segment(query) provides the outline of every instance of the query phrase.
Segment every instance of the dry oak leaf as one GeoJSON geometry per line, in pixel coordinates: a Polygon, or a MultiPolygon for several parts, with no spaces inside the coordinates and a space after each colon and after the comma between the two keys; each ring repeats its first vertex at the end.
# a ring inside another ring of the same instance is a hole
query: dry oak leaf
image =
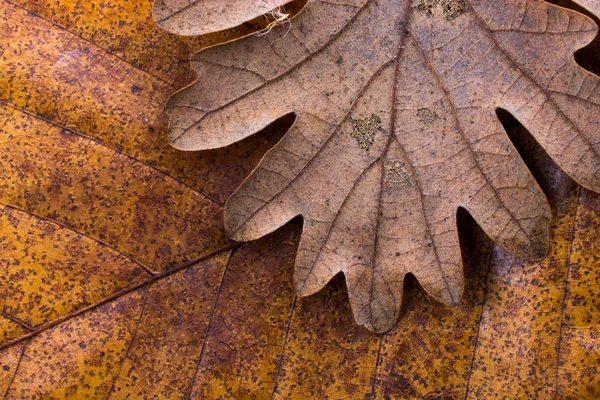
{"type": "Polygon", "coordinates": [[[576,0],[576,2],[597,16],[600,16],[600,3],[596,0],[576,0]]]}
{"type": "Polygon", "coordinates": [[[399,317],[405,275],[413,273],[427,292],[444,304],[455,305],[463,293],[463,269],[456,224],[456,209],[464,207],[491,238],[505,250],[526,260],[542,259],[547,252],[551,213],[545,196],[504,131],[496,115],[497,108],[507,110],[524,125],[555,162],[571,177],[588,189],[600,192],[600,78],[575,64],[573,52],[591,41],[598,29],[590,17],[537,0],[469,0],[437,1],[359,0],[339,2],[313,0],[289,26],[280,26],[266,35],[250,37],[196,54],[191,61],[200,79],[172,97],[166,106],[171,118],[170,141],[176,148],[189,151],[220,148],[244,139],[286,114],[294,113],[297,119],[284,138],[273,148],[225,204],[225,229],[237,241],[256,240],[301,214],[304,224],[295,267],[295,287],[301,297],[317,292],[340,270],[346,277],[351,305],[357,322],[377,332],[389,330],[399,317]]]}
{"type": "Polygon", "coordinates": [[[258,0],[250,2],[246,0],[156,0],[153,9],[153,18],[160,27],[170,32],[174,32],[183,35],[198,35],[233,28],[251,19],[274,11],[291,0],[258,0]]]}

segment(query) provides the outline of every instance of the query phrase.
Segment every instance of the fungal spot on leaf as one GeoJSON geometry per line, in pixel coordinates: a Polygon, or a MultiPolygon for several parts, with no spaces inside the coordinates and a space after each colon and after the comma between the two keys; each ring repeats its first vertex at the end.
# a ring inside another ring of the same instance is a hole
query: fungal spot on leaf
{"type": "Polygon", "coordinates": [[[438,117],[437,113],[427,108],[423,108],[418,110],[416,115],[420,122],[424,123],[422,124],[428,125],[435,121],[438,117]]]}
{"type": "Polygon", "coordinates": [[[135,83],[132,87],[131,85],[131,91],[133,94],[137,94],[141,92],[143,88],[136,84],[135,83]]]}
{"type": "Polygon", "coordinates": [[[451,20],[461,15],[465,11],[466,5],[466,0],[421,0],[417,6],[418,9],[425,12],[428,15],[432,15],[434,8],[441,7],[444,14],[447,20],[451,20]]]}
{"type": "Polygon", "coordinates": [[[381,118],[374,114],[369,117],[364,119],[354,119],[350,118],[353,128],[351,135],[353,137],[357,140],[359,147],[368,151],[374,142],[376,133],[384,131],[381,125],[381,118]]]}
{"type": "Polygon", "coordinates": [[[389,190],[400,190],[408,188],[414,185],[411,181],[410,176],[405,170],[406,163],[396,160],[389,160],[384,165],[384,178],[385,188],[389,190]]]}

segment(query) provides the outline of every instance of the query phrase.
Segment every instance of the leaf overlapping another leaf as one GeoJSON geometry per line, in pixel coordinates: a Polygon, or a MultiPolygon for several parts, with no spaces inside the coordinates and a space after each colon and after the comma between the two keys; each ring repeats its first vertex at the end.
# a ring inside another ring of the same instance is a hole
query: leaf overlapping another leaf
{"type": "Polygon", "coordinates": [[[459,4],[381,0],[341,2],[310,1],[290,26],[275,28],[268,35],[251,37],[198,53],[192,60],[200,79],[171,98],[167,107],[171,117],[170,142],[179,149],[198,150],[223,147],[247,137],[286,114],[294,113],[297,121],[226,203],[225,224],[231,238],[244,241],[264,236],[300,214],[305,220],[296,262],[295,283],[300,296],[316,292],[341,270],[345,274],[356,321],[378,332],[390,329],[398,318],[405,275],[411,272],[431,295],[447,304],[457,304],[463,291],[462,261],[456,228],[456,209],[465,208],[497,244],[521,258],[535,260],[546,255],[551,214],[547,200],[498,121],[495,110],[504,108],[524,124],[548,154],[569,175],[588,189],[600,191],[600,87],[598,77],[576,65],[572,53],[592,40],[598,29],[592,20],[582,15],[538,0],[496,2],[472,0],[459,4]],[[355,123],[375,117],[381,122],[377,129],[365,130],[355,123]],[[403,185],[392,185],[390,166],[396,166],[396,176],[408,177],[403,185]]]}
{"type": "Polygon", "coordinates": [[[216,0],[157,0],[154,5],[153,16],[158,25],[167,31],[185,35],[200,35],[235,27],[254,18],[276,11],[280,7],[292,0],[263,0],[259,1],[233,0],[224,1],[216,0]]]}
{"type": "MultiPolygon", "coordinates": [[[[111,203],[134,202],[141,192],[160,197],[187,191],[186,185],[218,201],[227,197],[277,137],[258,135],[218,151],[182,153],[167,147],[165,120],[158,117],[177,71],[164,67],[172,64],[183,70],[187,42],[151,27],[149,1],[88,2],[22,0],[0,2],[0,49],[0,96],[4,112],[0,132],[3,165],[22,162],[24,157],[44,166],[42,174],[0,174],[4,202],[13,203],[0,210],[0,267],[2,271],[0,325],[0,392],[7,398],[190,398],[483,398],[488,397],[599,398],[598,376],[598,252],[600,197],[570,183],[552,167],[534,175],[550,198],[555,219],[549,256],[541,263],[524,263],[497,248],[490,261],[490,244],[460,211],[458,219],[466,278],[464,300],[456,307],[446,307],[425,295],[413,278],[408,280],[401,319],[396,328],[378,336],[353,323],[343,280],[337,279],[313,297],[294,299],[292,270],[299,229],[296,223],[265,238],[233,250],[203,255],[203,261],[174,264],[222,240],[222,213],[207,212],[209,228],[193,220],[180,231],[200,229],[199,241],[186,240],[180,252],[151,264],[157,273],[151,276],[124,254],[141,254],[126,242],[100,243],[94,232],[117,232],[121,224],[126,238],[132,225],[138,231],[147,214],[145,208],[106,219],[111,207],[95,209],[97,225],[75,224],[89,208],[86,196],[76,196],[68,206],[54,207],[45,219],[33,212],[47,211],[44,203],[24,203],[18,189],[25,179],[30,198],[55,200],[45,189],[80,192],[111,203]],[[95,168],[108,168],[117,178],[131,181],[129,193],[83,182],[95,168]],[[549,191],[539,176],[545,176],[559,191],[549,191]],[[39,163],[49,148],[58,157],[39,163]],[[61,148],[73,150],[61,163],[61,148]],[[117,168],[123,160],[131,161],[124,169],[117,168]],[[143,179],[150,170],[154,179],[143,179]]],[[[177,201],[169,201],[160,213],[173,225],[181,223],[177,201]]],[[[159,231],[148,230],[145,242],[169,242],[159,231]]],[[[426,121],[436,116],[423,110],[418,117],[426,121]]],[[[541,158],[525,152],[526,161],[541,158]]]]}

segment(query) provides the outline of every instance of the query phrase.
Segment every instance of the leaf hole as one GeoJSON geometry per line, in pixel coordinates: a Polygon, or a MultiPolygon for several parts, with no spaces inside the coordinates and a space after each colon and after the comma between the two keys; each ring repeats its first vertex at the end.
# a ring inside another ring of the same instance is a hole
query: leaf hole
{"type": "MultiPolygon", "coordinates": [[[[594,39],[594,40],[584,47],[575,52],[575,60],[581,67],[597,75],[600,75],[600,30],[594,39]]],[[[596,25],[600,26],[600,18],[583,7],[570,0],[544,0],[548,3],[573,10],[583,14],[592,19],[593,19],[596,25]]]]}
{"type": "Polygon", "coordinates": [[[576,187],[576,183],[561,170],[531,134],[511,113],[504,109],[498,108],[496,113],[510,140],[547,197],[553,208],[558,205],[557,202],[566,197],[570,191],[576,187]]]}

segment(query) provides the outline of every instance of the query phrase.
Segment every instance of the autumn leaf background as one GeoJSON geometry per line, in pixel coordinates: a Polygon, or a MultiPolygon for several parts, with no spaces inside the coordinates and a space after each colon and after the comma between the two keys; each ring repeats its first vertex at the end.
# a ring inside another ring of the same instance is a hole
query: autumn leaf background
{"type": "MultiPolygon", "coordinates": [[[[169,95],[194,80],[187,59],[203,47],[250,33],[265,21],[256,21],[228,31],[197,38],[180,38],[161,30],[152,21],[151,2],[39,0],[0,0],[0,287],[0,392],[8,398],[362,398],[550,398],[591,399],[600,397],[599,285],[600,281],[600,196],[577,186],[548,159],[519,124],[507,114],[499,117],[551,202],[554,220],[550,255],[541,263],[524,263],[494,246],[466,213],[459,216],[467,289],[459,307],[446,307],[429,298],[412,278],[407,282],[400,322],[393,330],[379,336],[353,323],[343,279],[338,277],[317,295],[301,299],[295,297],[291,275],[302,222],[295,221],[268,237],[246,244],[230,243],[223,230],[223,203],[294,120],[288,116],[255,136],[218,151],[180,152],[167,144],[167,117],[161,112],[169,95]]],[[[577,54],[580,64],[598,74],[597,41],[577,54]]],[[[573,3],[560,3],[581,10],[573,3]]]]}

